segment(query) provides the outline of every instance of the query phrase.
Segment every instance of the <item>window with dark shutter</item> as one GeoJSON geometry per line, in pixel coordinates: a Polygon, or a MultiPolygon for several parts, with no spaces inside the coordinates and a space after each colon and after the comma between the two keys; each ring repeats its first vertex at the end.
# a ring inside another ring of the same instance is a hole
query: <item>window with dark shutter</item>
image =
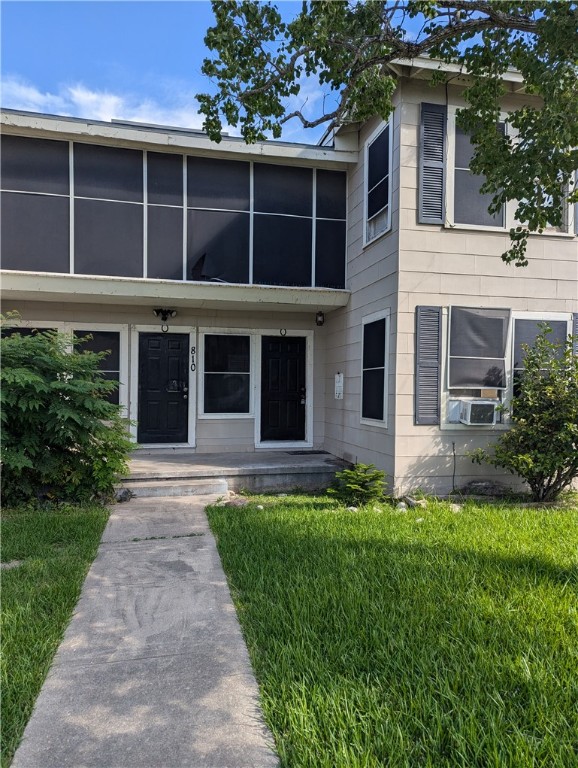
{"type": "Polygon", "coordinates": [[[418,219],[419,223],[436,224],[443,224],[445,217],[445,154],[447,111],[445,106],[425,103],[421,104],[420,141],[420,165],[418,219]]]}
{"type": "Polygon", "coordinates": [[[509,325],[510,311],[506,309],[493,309],[462,307],[450,307],[449,359],[448,389],[490,388],[506,389],[506,347],[509,325]]]}
{"type": "Polygon", "coordinates": [[[415,390],[415,425],[438,425],[440,421],[440,381],[441,359],[441,326],[442,312],[441,307],[429,306],[417,306],[416,311],[416,357],[415,390]]]}

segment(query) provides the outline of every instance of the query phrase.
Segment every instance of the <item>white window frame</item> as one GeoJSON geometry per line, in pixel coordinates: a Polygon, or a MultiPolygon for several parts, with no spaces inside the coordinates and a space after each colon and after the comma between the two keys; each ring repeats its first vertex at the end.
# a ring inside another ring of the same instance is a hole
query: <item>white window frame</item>
{"type": "Polygon", "coordinates": [[[390,308],[362,317],[361,334],[360,380],[360,423],[364,425],[373,426],[384,428],[388,428],[388,408],[389,386],[389,371],[390,367],[389,362],[390,338],[390,308]],[[383,419],[374,419],[363,417],[363,383],[364,369],[363,365],[364,335],[365,326],[383,319],[385,322],[384,374],[383,409],[383,419]]]}
{"type": "MultiPolygon", "coordinates": [[[[454,229],[504,233],[519,224],[515,217],[517,206],[516,200],[506,201],[504,215],[504,222],[503,226],[457,223],[454,218],[455,188],[455,152],[456,118],[457,112],[463,108],[455,105],[449,105],[447,109],[446,154],[446,173],[445,226],[454,229]]],[[[567,238],[573,238],[574,217],[573,206],[568,205],[568,209],[564,214],[563,231],[552,228],[545,229],[540,235],[567,238]]],[[[504,123],[506,135],[515,137],[515,131],[507,121],[508,113],[500,112],[499,121],[504,123]]]]}
{"type": "Polygon", "coordinates": [[[256,339],[255,332],[250,329],[203,327],[199,329],[199,350],[197,370],[199,374],[198,379],[198,416],[199,420],[252,419],[255,415],[255,399],[254,395],[255,379],[255,353],[256,339]],[[249,375],[249,411],[244,413],[213,412],[205,413],[204,408],[205,358],[205,339],[207,335],[226,336],[242,336],[249,337],[249,373],[244,375],[249,375]]]}
{"type": "Polygon", "coordinates": [[[392,182],[393,174],[393,120],[391,116],[387,122],[382,122],[371,134],[365,142],[364,151],[364,179],[363,192],[364,196],[363,219],[363,245],[364,247],[374,242],[391,231],[392,215],[392,202],[393,186],[392,182]],[[388,194],[387,217],[386,228],[378,234],[370,238],[368,236],[368,196],[369,192],[368,185],[369,155],[369,148],[375,141],[388,127],[389,129],[389,136],[388,159],[389,168],[388,173],[388,194]]]}

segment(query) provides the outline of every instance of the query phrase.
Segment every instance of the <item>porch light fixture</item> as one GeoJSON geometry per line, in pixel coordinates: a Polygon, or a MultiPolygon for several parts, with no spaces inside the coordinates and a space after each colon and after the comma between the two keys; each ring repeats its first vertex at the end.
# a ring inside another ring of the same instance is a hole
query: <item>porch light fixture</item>
{"type": "Polygon", "coordinates": [[[177,315],[177,311],[172,309],[162,308],[157,308],[152,311],[156,318],[160,317],[162,321],[161,330],[164,333],[168,332],[169,327],[167,322],[169,318],[173,318],[177,315]]]}
{"type": "Polygon", "coordinates": [[[316,325],[320,327],[324,325],[325,319],[324,313],[322,311],[318,311],[315,319],[316,325]]]}

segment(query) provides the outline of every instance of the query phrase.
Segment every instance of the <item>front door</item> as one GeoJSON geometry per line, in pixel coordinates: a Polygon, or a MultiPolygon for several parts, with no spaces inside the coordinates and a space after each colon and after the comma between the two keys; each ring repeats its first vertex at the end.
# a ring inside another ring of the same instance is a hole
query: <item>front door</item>
{"type": "Polygon", "coordinates": [[[189,334],[153,333],[139,333],[138,421],[137,439],[139,443],[188,443],[188,419],[189,377],[188,354],[189,334]]]}
{"type": "Polygon", "coordinates": [[[305,439],[305,413],[306,409],[305,368],[305,358],[306,340],[302,337],[263,336],[262,341],[261,410],[261,441],[301,441],[305,439]]]}

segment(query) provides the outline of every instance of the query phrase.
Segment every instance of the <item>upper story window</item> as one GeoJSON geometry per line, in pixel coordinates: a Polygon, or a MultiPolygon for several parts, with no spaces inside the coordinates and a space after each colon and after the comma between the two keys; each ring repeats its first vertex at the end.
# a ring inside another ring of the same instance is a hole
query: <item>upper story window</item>
{"type": "MultiPolygon", "coordinates": [[[[462,227],[507,229],[518,224],[515,218],[516,203],[511,202],[496,214],[489,214],[488,208],[493,196],[479,193],[485,177],[473,174],[469,167],[473,153],[470,137],[456,123],[456,108],[448,108],[444,105],[421,103],[420,133],[418,223],[462,227]]],[[[574,212],[569,209],[564,212],[562,227],[548,227],[545,232],[550,234],[575,232],[574,212]]],[[[500,122],[496,129],[503,134],[507,129],[506,122],[500,122]]]]}
{"type": "Polygon", "coordinates": [[[384,127],[379,128],[368,140],[365,149],[365,222],[364,243],[368,244],[391,228],[391,122],[384,127]]]}
{"type": "Polygon", "coordinates": [[[200,157],[78,142],[4,136],[1,156],[3,265],[6,269],[40,272],[265,285],[341,288],[345,286],[346,200],[346,175],[344,171],[212,157],[200,157]]]}

